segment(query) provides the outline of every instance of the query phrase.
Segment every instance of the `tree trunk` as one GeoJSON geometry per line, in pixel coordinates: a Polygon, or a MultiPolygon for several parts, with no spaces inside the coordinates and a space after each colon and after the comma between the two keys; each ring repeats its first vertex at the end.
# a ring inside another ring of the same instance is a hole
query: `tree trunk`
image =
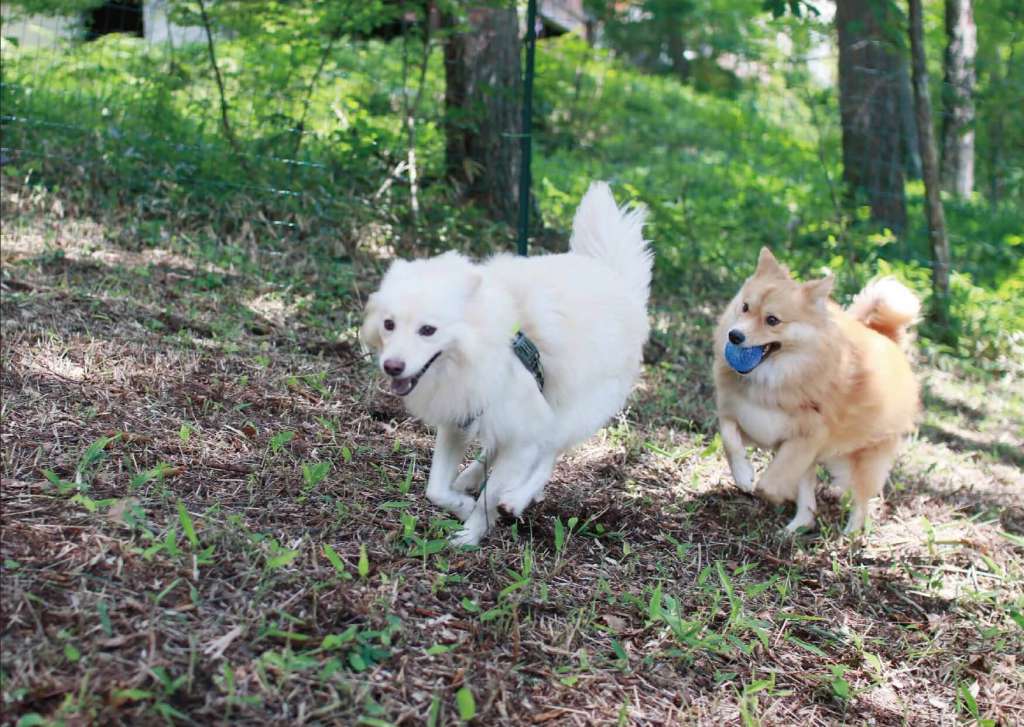
{"type": "Polygon", "coordinates": [[[456,19],[447,14],[442,24],[451,31],[445,41],[445,101],[446,169],[449,179],[463,195],[483,205],[498,219],[514,223],[517,213],[519,160],[518,156],[520,63],[517,15],[515,9],[482,6],[469,8],[465,23],[460,27],[456,19]]]}
{"type": "MultiPolygon", "coordinates": [[[[987,165],[989,196],[989,203],[993,206],[998,206],[1006,192],[1006,174],[1009,167],[1006,156],[1006,114],[997,111],[987,113],[987,165]]],[[[1006,98],[1012,90],[1011,80],[1012,74],[1016,66],[1015,54],[1017,46],[1016,42],[1011,42],[1008,56],[1005,63],[995,63],[987,84],[987,96],[991,99],[999,99],[1006,98]]]]}
{"type": "Polygon", "coordinates": [[[904,162],[904,174],[909,179],[921,179],[922,173],[913,92],[910,76],[909,63],[901,58],[899,76],[900,112],[902,131],[902,150],[904,162]]]}
{"type": "Polygon", "coordinates": [[[671,24],[667,31],[668,53],[672,64],[673,70],[678,80],[682,83],[688,83],[690,76],[690,64],[685,54],[685,46],[683,40],[682,25],[682,21],[675,21],[673,18],[671,24]]]}
{"type": "Polygon", "coordinates": [[[998,206],[1004,195],[1005,190],[1004,127],[1004,118],[1002,113],[989,113],[988,130],[988,156],[989,202],[992,206],[998,206]]]}
{"type": "Polygon", "coordinates": [[[972,0],[945,0],[945,20],[947,43],[944,59],[943,113],[942,136],[941,175],[943,188],[960,197],[970,196],[974,185],[974,117],[975,58],[977,51],[977,29],[973,19],[972,0]]]}
{"type": "Polygon", "coordinates": [[[937,323],[948,326],[948,308],[950,254],[939,187],[940,182],[936,147],[932,123],[927,70],[923,38],[921,0],[908,0],[909,14],[909,32],[911,47],[914,92],[924,180],[926,191],[926,212],[932,253],[933,277],[933,299],[932,314],[937,323]]]}
{"type": "Polygon", "coordinates": [[[856,200],[864,199],[870,207],[873,220],[896,231],[902,231],[906,223],[902,145],[903,134],[900,114],[899,85],[900,59],[892,37],[886,35],[886,30],[895,26],[893,9],[890,0],[838,0],[835,20],[839,43],[839,81],[844,177],[848,192],[856,200]]]}

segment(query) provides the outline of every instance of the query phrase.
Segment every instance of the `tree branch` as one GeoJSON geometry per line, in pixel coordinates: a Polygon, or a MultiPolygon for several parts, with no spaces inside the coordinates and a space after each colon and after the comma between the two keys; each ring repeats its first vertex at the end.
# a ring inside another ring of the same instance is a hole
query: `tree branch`
{"type": "Polygon", "coordinates": [[[932,315],[936,322],[944,328],[944,333],[949,334],[948,305],[950,265],[950,252],[939,188],[939,169],[931,117],[931,109],[926,59],[923,38],[923,26],[921,0],[908,0],[909,30],[912,64],[912,76],[924,180],[926,192],[926,213],[932,254],[933,278],[933,298],[932,315]]]}
{"type": "Polygon", "coordinates": [[[408,76],[408,23],[405,13],[405,2],[401,3],[403,38],[403,122],[406,130],[407,144],[406,170],[408,174],[410,197],[410,219],[414,237],[414,245],[418,245],[419,213],[419,194],[418,171],[416,159],[416,136],[415,115],[422,99],[431,48],[430,23],[430,3],[425,4],[423,48],[420,60],[417,92],[411,103],[409,99],[408,76]]]}
{"type": "MultiPolygon", "coordinates": [[[[329,41],[322,54],[316,70],[307,87],[302,110],[299,121],[296,127],[297,135],[291,158],[297,157],[305,131],[305,121],[307,117],[314,89],[319,80],[335,44],[342,34],[342,28],[340,24],[331,33],[329,41]]],[[[342,16],[346,15],[352,3],[350,1],[346,5],[342,16]]]]}
{"type": "Polygon", "coordinates": [[[221,116],[222,131],[239,160],[243,168],[249,171],[247,162],[240,148],[229,121],[229,109],[222,77],[217,62],[215,48],[211,27],[204,0],[198,0],[199,7],[207,42],[208,55],[218,88],[221,116]]]}

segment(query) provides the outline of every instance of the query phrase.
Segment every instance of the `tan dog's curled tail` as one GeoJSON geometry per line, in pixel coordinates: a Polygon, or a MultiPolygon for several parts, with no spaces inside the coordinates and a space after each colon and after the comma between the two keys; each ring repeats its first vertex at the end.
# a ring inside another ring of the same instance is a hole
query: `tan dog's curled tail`
{"type": "Polygon", "coordinates": [[[894,278],[886,277],[869,283],[854,299],[847,309],[848,313],[868,327],[904,346],[912,340],[909,330],[919,319],[921,310],[920,300],[911,290],[894,278]]]}
{"type": "Polygon", "coordinates": [[[637,205],[630,209],[618,206],[607,182],[593,182],[584,196],[575,215],[570,246],[572,252],[594,258],[605,263],[628,281],[631,291],[645,305],[647,301],[652,273],[653,255],[643,235],[642,229],[646,218],[646,208],[637,205]]]}

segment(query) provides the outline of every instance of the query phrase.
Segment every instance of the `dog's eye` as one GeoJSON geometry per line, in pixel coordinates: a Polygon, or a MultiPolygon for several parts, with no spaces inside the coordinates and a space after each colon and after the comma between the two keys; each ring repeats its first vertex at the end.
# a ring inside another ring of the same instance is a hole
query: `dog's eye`
{"type": "Polygon", "coordinates": [[[749,306],[745,301],[742,306],[742,312],[745,313],[749,311],[749,306]]]}
{"type": "Polygon", "coordinates": [[[768,315],[765,320],[766,324],[770,326],[776,326],[781,322],[780,319],[773,315],[768,315]]]}
{"type": "Polygon", "coordinates": [[[436,331],[436,327],[429,325],[422,325],[419,330],[419,335],[426,337],[432,336],[436,331]]]}
{"type": "Polygon", "coordinates": [[[390,331],[394,330],[395,326],[395,322],[391,319],[386,319],[383,324],[386,331],[390,331]]]}

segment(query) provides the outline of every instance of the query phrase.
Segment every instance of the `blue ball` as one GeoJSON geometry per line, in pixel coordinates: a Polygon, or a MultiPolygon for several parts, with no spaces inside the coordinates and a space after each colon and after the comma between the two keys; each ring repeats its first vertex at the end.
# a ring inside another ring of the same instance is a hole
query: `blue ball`
{"type": "Polygon", "coordinates": [[[724,355],[726,360],[733,369],[739,373],[744,374],[748,373],[754,369],[764,358],[766,346],[754,346],[744,347],[735,345],[728,341],[725,346],[724,355]]]}

